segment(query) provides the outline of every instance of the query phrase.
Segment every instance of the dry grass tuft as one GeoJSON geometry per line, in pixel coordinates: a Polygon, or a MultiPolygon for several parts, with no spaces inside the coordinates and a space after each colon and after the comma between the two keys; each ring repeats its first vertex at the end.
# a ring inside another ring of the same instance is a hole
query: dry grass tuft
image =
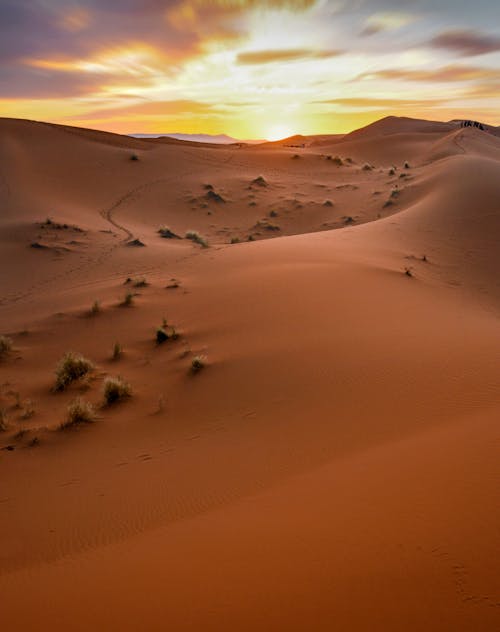
{"type": "Polygon", "coordinates": [[[60,424],[60,429],[65,429],[88,423],[95,421],[96,416],[94,408],[90,403],[80,398],[77,398],[70,403],[67,410],[67,416],[65,421],[60,424]]]}
{"type": "Polygon", "coordinates": [[[201,236],[198,232],[193,230],[188,230],[185,235],[185,238],[190,240],[198,244],[204,248],[208,248],[208,243],[206,239],[201,236]]]}
{"type": "Polygon", "coordinates": [[[68,352],[63,357],[56,369],[56,377],[55,390],[60,391],[64,390],[74,381],[83,377],[93,370],[94,366],[91,362],[80,354],[73,352],[68,352]]]}
{"type": "Polygon", "coordinates": [[[197,373],[203,369],[206,365],[206,361],[204,356],[196,356],[192,359],[191,366],[191,372],[193,373],[197,373]]]}
{"type": "Polygon", "coordinates": [[[109,405],[129,397],[131,396],[131,388],[129,384],[123,380],[119,375],[115,377],[106,377],[103,383],[103,392],[105,404],[109,405]]]}

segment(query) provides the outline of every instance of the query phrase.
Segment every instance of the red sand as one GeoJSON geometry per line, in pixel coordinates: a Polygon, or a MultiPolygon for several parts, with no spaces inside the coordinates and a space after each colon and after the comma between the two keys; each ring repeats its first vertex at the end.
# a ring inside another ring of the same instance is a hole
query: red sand
{"type": "Polygon", "coordinates": [[[497,461],[495,451],[498,415],[500,138],[477,130],[395,120],[301,150],[276,146],[235,148],[139,140],[103,133],[7,119],[0,120],[0,244],[0,332],[13,340],[13,351],[0,361],[0,404],[7,428],[0,435],[0,461],[0,584],[2,624],[9,630],[202,630],[491,631],[500,624],[497,461]],[[54,366],[67,350],[80,351],[97,365],[90,379],[54,394],[54,366]],[[97,422],[61,432],[67,405],[78,395],[98,406],[97,422]],[[132,398],[110,407],[102,407],[101,383],[105,375],[121,375],[132,385],[132,398]],[[192,228],[209,240],[205,249],[187,240],[162,239],[155,231],[164,223],[181,236],[192,228]],[[147,279],[148,286],[136,288],[133,307],[120,307],[127,277],[147,279]],[[180,339],[155,346],[155,331],[164,318],[178,330],[180,339]],[[188,370],[194,355],[205,355],[207,366],[195,376],[188,370]],[[206,198],[208,184],[227,201],[218,203],[206,198]],[[124,347],[123,358],[110,360],[115,340],[124,347]],[[87,314],[96,299],[102,308],[94,317],[87,314]],[[326,154],[341,156],[345,164],[338,166],[326,154]],[[250,184],[260,174],[266,185],[250,184]],[[138,238],[146,247],[126,245],[138,238]]]}

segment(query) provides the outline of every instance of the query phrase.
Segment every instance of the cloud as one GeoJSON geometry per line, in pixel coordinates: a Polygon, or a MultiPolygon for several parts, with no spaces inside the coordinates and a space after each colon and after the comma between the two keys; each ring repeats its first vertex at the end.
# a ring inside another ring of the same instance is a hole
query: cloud
{"type": "Polygon", "coordinates": [[[342,51],[331,50],[329,51],[321,51],[303,48],[297,49],[286,49],[266,50],[242,52],[237,55],[237,63],[243,65],[256,65],[272,63],[316,59],[322,59],[329,58],[341,55],[342,51]]]}
{"type": "Polygon", "coordinates": [[[432,47],[451,50],[458,53],[463,56],[476,56],[500,51],[500,37],[495,35],[490,35],[479,31],[471,30],[450,30],[442,33],[431,39],[429,43],[432,47]]]}
{"type": "Polygon", "coordinates": [[[416,69],[389,69],[360,74],[355,80],[363,79],[374,80],[394,80],[424,82],[458,82],[482,79],[494,79],[500,77],[500,71],[490,68],[471,66],[449,65],[444,67],[430,70],[416,69]]]}
{"type": "Polygon", "coordinates": [[[445,101],[438,99],[396,99],[388,98],[353,97],[349,98],[339,98],[320,101],[315,102],[326,104],[337,105],[348,108],[361,109],[382,108],[401,109],[426,107],[439,105],[445,101]]]}
{"type": "Polygon", "coordinates": [[[366,19],[361,35],[368,36],[382,32],[396,30],[416,21],[419,17],[412,14],[399,12],[387,12],[373,15],[366,19]]]}

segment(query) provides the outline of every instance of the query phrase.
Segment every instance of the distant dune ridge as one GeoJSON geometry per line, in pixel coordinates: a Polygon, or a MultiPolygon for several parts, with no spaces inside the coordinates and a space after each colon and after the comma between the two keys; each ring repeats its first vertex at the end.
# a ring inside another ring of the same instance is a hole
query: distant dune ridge
{"type": "Polygon", "coordinates": [[[201,135],[187,139],[135,137],[16,119],[0,119],[0,506],[0,583],[2,627],[16,632],[113,630],[239,631],[460,632],[496,630],[500,625],[498,557],[500,551],[496,439],[500,409],[498,382],[500,287],[500,129],[390,117],[346,135],[298,136],[267,144],[221,143],[201,135]]]}

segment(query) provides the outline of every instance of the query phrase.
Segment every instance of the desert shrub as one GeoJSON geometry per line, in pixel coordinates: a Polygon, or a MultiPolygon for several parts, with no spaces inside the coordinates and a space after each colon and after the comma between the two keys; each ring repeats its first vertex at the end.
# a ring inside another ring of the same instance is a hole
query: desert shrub
{"type": "Polygon", "coordinates": [[[365,171],[369,171],[373,170],[373,166],[368,163],[366,163],[362,166],[362,170],[365,171]]]}
{"type": "Polygon", "coordinates": [[[208,248],[208,243],[205,238],[202,237],[198,232],[193,230],[188,230],[185,235],[185,238],[190,240],[198,244],[204,248],[208,248]]]}
{"type": "Polygon", "coordinates": [[[0,359],[8,355],[12,350],[13,343],[11,339],[7,336],[1,335],[0,338],[0,359]]]}
{"type": "Polygon", "coordinates": [[[231,244],[236,244],[240,242],[240,239],[237,237],[232,237],[230,241],[231,244]]]}
{"type": "Polygon", "coordinates": [[[406,161],[404,164],[404,168],[406,169],[410,169],[410,164],[406,161]]]}
{"type": "Polygon", "coordinates": [[[323,206],[327,207],[331,207],[333,206],[333,202],[330,200],[328,199],[324,201],[323,206]]]}
{"type": "Polygon", "coordinates": [[[255,239],[254,235],[249,235],[247,239],[247,241],[252,242],[250,241],[255,241],[255,239]]]}
{"type": "Polygon", "coordinates": [[[196,373],[203,369],[206,365],[204,356],[196,356],[192,359],[191,364],[191,372],[196,373]]]}
{"type": "Polygon", "coordinates": [[[100,313],[101,311],[100,301],[95,300],[90,310],[90,315],[94,316],[100,313]]]}
{"type": "Polygon", "coordinates": [[[124,399],[131,396],[131,386],[119,376],[116,377],[106,377],[103,383],[103,392],[105,403],[108,405],[124,399]]]}
{"type": "Polygon", "coordinates": [[[278,212],[276,210],[272,210],[269,212],[269,216],[273,218],[279,217],[277,216],[279,215],[278,212]]]}
{"type": "Polygon", "coordinates": [[[147,287],[149,284],[145,278],[143,277],[135,279],[133,279],[132,282],[133,287],[139,288],[142,287],[147,287]]]}
{"type": "Polygon", "coordinates": [[[253,184],[264,187],[267,186],[267,182],[263,176],[261,175],[252,180],[252,184],[253,184]]]}
{"type": "Polygon", "coordinates": [[[132,154],[130,157],[130,160],[133,161],[138,161],[139,159],[139,158],[136,154],[132,154]]]}
{"type": "Polygon", "coordinates": [[[56,368],[56,376],[55,391],[61,391],[65,389],[74,381],[83,377],[93,370],[94,366],[91,361],[90,361],[80,354],[73,352],[68,352],[63,357],[56,368]]]}
{"type": "Polygon", "coordinates": [[[60,428],[64,429],[76,426],[81,424],[90,423],[94,421],[96,417],[94,407],[88,402],[80,398],[77,398],[68,405],[66,420],[61,423],[60,428]]]}
{"type": "Polygon", "coordinates": [[[159,233],[162,238],[171,239],[179,239],[180,237],[171,230],[168,226],[164,225],[163,225],[161,226],[160,226],[157,232],[159,233]]]}
{"type": "Polygon", "coordinates": [[[404,274],[409,277],[413,277],[413,273],[411,269],[412,268],[406,267],[404,271],[404,274]]]}
{"type": "Polygon", "coordinates": [[[294,154],[293,156],[292,154],[292,159],[299,159],[300,157],[300,155],[298,154],[294,154]]]}
{"type": "Polygon", "coordinates": [[[338,166],[343,166],[344,163],[341,157],[337,155],[331,159],[334,164],[338,166]]]}
{"type": "Polygon", "coordinates": [[[121,306],[128,307],[133,306],[134,296],[132,293],[128,292],[125,296],[121,304],[121,306]]]}
{"type": "Polygon", "coordinates": [[[395,175],[395,169],[396,168],[392,167],[389,170],[388,175],[393,176],[395,175]]]}
{"type": "Polygon", "coordinates": [[[166,327],[158,327],[156,331],[156,342],[157,344],[161,344],[165,342],[169,339],[169,335],[165,328],[166,327]]]}
{"type": "Polygon", "coordinates": [[[117,342],[115,342],[113,346],[112,357],[113,360],[116,361],[122,356],[123,352],[122,346],[117,342]]]}

